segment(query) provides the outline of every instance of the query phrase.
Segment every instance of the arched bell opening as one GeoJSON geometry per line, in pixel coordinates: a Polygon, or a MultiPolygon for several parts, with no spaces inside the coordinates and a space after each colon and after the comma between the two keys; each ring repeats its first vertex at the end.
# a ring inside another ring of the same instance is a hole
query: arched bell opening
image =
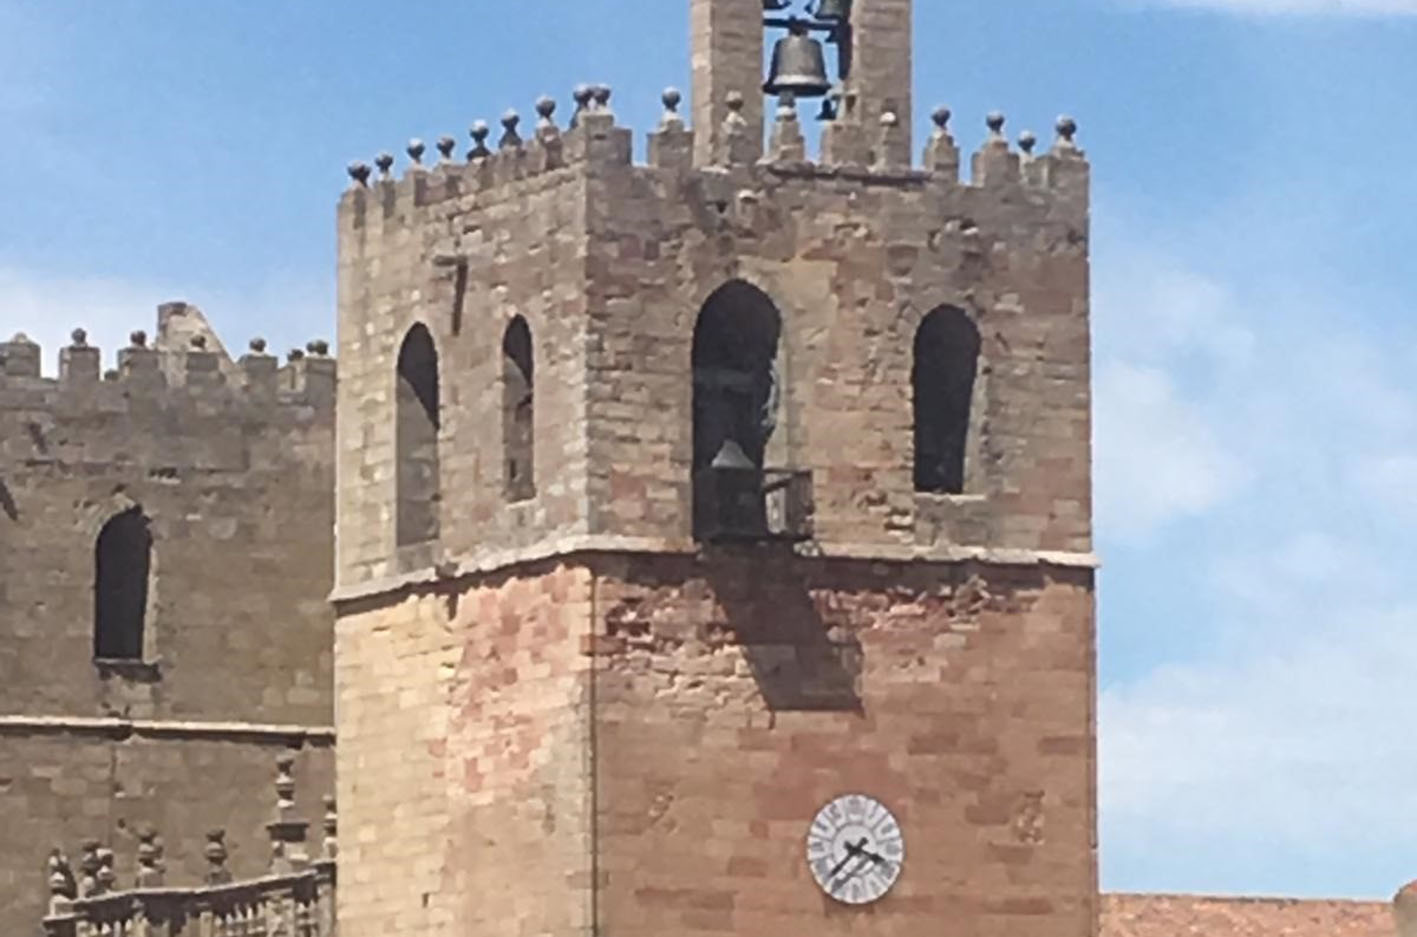
{"type": "Polygon", "coordinates": [[[697,319],[692,350],[694,535],[699,541],[777,539],[803,526],[802,511],[810,501],[801,497],[801,485],[793,483],[799,474],[766,466],[767,446],[779,422],[780,380],[776,365],[783,323],[777,307],[765,293],[744,281],[734,280],[717,290],[704,304],[697,319]]]}
{"type": "Polygon", "coordinates": [[[518,314],[508,326],[503,336],[503,407],[504,489],[507,500],[511,502],[527,501],[535,496],[534,464],[534,366],[532,336],[526,319],[518,314]]]}
{"type": "Polygon", "coordinates": [[[415,324],[406,335],[398,356],[396,378],[396,543],[400,547],[429,542],[438,539],[440,526],[440,475],[438,441],[440,419],[438,354],[431,335],[423,324],[415,324]]]}
{"type": "Polygon", "coordinates": [[[981,344],[979,329],[963,309],[944,305],[926,316],[916,333],[912,377],[915,456],[914,474],[916,491],[923,493],[964,494],[966,487],[971,426],[981,344]]]}

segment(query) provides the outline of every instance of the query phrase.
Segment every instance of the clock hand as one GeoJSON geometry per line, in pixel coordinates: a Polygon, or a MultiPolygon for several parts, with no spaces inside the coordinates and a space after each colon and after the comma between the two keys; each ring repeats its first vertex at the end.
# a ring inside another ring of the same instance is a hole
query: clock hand
{"type": "Polygon", "coordinates": [[[843,861],[843,865],[852,858],[866,861],[859,861],[844,872],[834,881],[833,889],[840,888],[853,878],[860,874],[871,865],[871,857],[864,848],[865,838],[854,847],[848,843],[847,848],[850,854],[847,859],[843,861]]]}
{"type": "Polygon", "coordinates": [[[875,864],[880,865],[885,864],[887,861],[884,856],[872,851],[863,848],[860,850],[860,854],[865,856],[871,860],[875,864]]]}
{"type": "Polygon", "coordinates": [[[835,878],[838,872],[854,858],[859,858],[867,840],[864,836],[858,843],[854,844],[847,842],[845,846],[847,854],[828,874],[828,878],[835,878]]]}

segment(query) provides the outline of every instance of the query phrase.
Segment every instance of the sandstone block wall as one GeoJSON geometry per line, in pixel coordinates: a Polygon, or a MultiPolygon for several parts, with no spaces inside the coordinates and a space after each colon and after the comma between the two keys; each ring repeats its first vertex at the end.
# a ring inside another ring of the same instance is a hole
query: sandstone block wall
{"type": "Polygon", "coordinates": [[[550,535],[578,532],[584,528],[585,457],[583,382],[586,330],[584,295],[584,180],[574,171],[551,167],[533,173],[530,154],[493,166],[484,163],[465,174],[446,165],[413,171],[402,180],[379,182],[359,200],[348,199],[341,208],[340,299],[341,405],[339,409],[339,579],[342,584],[376,580],[434,564],[440,556],[512,550],[550,535]],[[428,327],[438,349],[441,395],[441,542],[401,556],[395,546],[395,446],[393,414],[396,365],[400,343],[416,321],[428,327]],[[535,382],[536,497],[510,505],[504,489],[502,399],[503,333],[516,314],[525,317],[532,335],[535,382]]]}
{"type": "Polygon", "coordinates": [[[710,556],[592,555],[527,566],[416,594],[361,600],[343,607],[339,631],[341,926],[350,933],[583,934],[591,920],[606,934],[851,932],[856,917],[820,894],[803,860],[805,834],[815,810],[837,794],[859,791],[883,798],[904,823],[910,860],[895,894],[871,914],[892,933],[934,935],[944,919],[980,935],[1090,935],[1095,915],[1092,572],[973,564],[901,564],[800,558],[778,551],[733,552],[710,556]]]}
{"type": "Polygon", "coordinates": [[[853,934],[869,915],[872,932],[935,937],[943,928],[986,937],[1090,937],[1095,911],[1092,577],[1090,571],[932,564],[910,566],[738,554],[696,558],[630,557],[597,562],[597,629],[604,636],[596,662],[597,864],[603,885],[599,923],[605,934],[853,934]],[[888,804],[903,826],[907,856],[903,876],[888,899],[865,911],[842,906],[820,893],[804,860],[806,832],[817,809],[846,793],[866,793],[888,804]]]}
{"type": "Polygon", "coordinates": [[[690,359],[696,318],[708,297],[729,280],[742,279],[764,291],[778,307],[785,327],[778,358],[782,397],[778,428],[769,444],[769,464],[813,471],[817,541],[825,545],[940,547],[964,545],[1087,553],[1091,548],[1090,423],[1090,348],[1085,210],[1015,179],[999,186],[963,186],[940,175],[839,174],[810,168],[743,167],[714,173],[600,165],[591,174],[592,226],[588,261],[592,340],[586,382],[592,532],[688,540],[692,513],[692,388],[690,359]],[[916,494],[911,379],[915,334],[925,316],[943,304],[963,308],[977,324],[983,341],[968,488],[962,496],[916,494]]]}
{"type": "Polygon", "coordinates": [[[339,912],[342,931],[348,934],[585,934],[591,918],[590,659],[584,653],[594,599],[591,575],[579,566],[548,564],[489,576],[471,585],[343,605],[337,637],[341,833],[339,912]]]}

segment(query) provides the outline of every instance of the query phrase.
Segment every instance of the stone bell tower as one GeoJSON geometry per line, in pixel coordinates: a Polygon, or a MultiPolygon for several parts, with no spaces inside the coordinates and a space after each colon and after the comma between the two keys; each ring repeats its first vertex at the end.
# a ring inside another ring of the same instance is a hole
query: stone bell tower
{"type": "Polygon", "coordinates": [[[1094,559],[1091,552],[1088,167],[1066,118],[1047,153],[1026,134],[1015,149],[996,114],[966,182],[943,107],[918,165],[910,135],[910,0],[692,0],[694,75],[691,130],[673,90],[640,166],[603,85],[578,88],[569,120],[545,97],[531,126],[509,111],[497,131],[474,123],[470,144],[412,142],[401,174],[392,155],[354,166],[339,208],[340,356],[336,591],[341,927],[346,937],[392,933],[478,935],[853,934],[1087,937],[1095,932],[1094,559]],[[805,98],[826,97],[819,159],[808,158],[805,98]],[[764,43],[788,40],[766,85],[780,94],[764,108],[764,43]]]}

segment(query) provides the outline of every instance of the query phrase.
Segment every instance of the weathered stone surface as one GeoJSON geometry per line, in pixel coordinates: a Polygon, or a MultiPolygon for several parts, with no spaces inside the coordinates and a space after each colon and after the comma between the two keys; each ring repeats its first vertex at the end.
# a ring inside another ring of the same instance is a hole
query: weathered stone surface
{"type": "Polygon", "coordinates": [[[332,614],[325,599],[332,581],[334,360],[316,351],[282,368],[261,350],[233,362],[195,307],[171,303],[162,309],[155,343],[137,334],[111,379],[97,379],[99,350],[76,341],[63,352],[59,379],[46,379],[28,367],[0,369],[0,828],[6,832],[0,865],[0,932],[32,933],[45,903],[35,875],[49,850],[95,836],[112,843],[126,882],[137,830],[149,822],[164,835],[171,885],[201,881],[203,833],[224,825],[231,833],[233,869],[250,876],[269,858],[263,830],[268,775],[277,750],[311,744],[311,810],[332,784],[332,614]],[[95,545],[109,519],[136,508],[146,520],[153,545],[140,658],[95,662],[95,545]]]}

